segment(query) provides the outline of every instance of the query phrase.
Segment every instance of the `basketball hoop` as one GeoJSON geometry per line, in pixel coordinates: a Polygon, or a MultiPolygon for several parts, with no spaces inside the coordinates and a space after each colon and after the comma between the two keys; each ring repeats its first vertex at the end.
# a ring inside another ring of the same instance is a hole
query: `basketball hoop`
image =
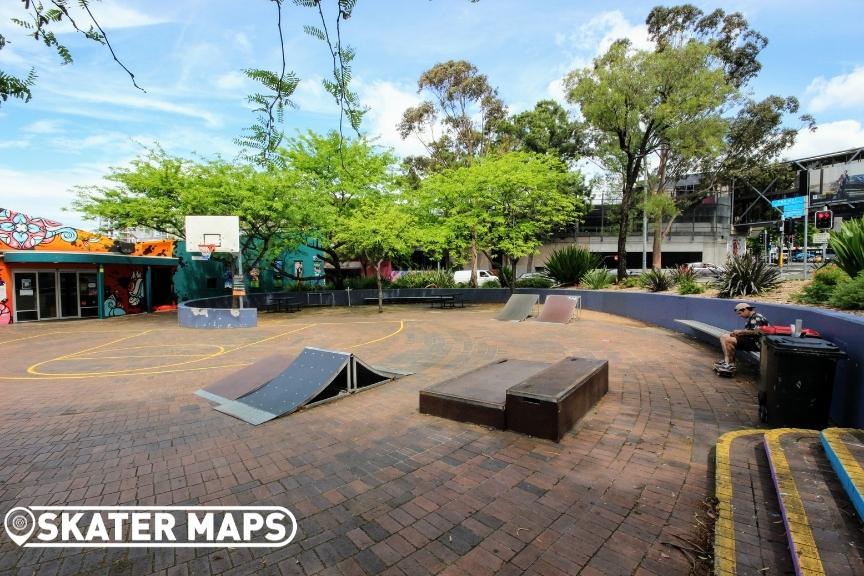
{"type": "Polygon", "coordinates": [[[207,261],[209,260],[212,254],[216,247],[214,244],[200,244],[198,245],[202,260],[207,261]]]}

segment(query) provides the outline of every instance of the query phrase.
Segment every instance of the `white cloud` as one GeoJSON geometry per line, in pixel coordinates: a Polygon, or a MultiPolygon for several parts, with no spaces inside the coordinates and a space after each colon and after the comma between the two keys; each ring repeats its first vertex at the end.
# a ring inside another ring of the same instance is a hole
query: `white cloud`
{"type": "Polygon", "coordinates": [[[815,133],[803,129],[799,134],[795,145],[784,154],[785,159],[797,159],[826,154],[864,146],[864,128],[857,120],[842,120],[834,122],[819,124],[815,133]]]}
{"type": "Polygon", "coordinates": [[[548,96],[562,103],[566,102],[563,81],[564,76],[571,71],[590,66],[594,58],[605,53],[616,40],[624,38],[629,40],[635,49],[652,50],[655,46],[648,36],[647,26],[643,23],[630,23],[620,10],[602,12],[570,34],[556,34],[555,43],[562,48],[568,59],[566,63],[559,69],[560,76],[547,85],[548,96]]]}
{"type": "Polygon", "coordinates": [[[26,133],[39,134],[56,134],[65,131],[61,128],[62,122],[55,120],[40,120],[23,127],[21,131],[26,133]]]}
{"type": "Polygon", "coordinates": [[[0,149],[20,149],[29,148],[33,142],[27,139],[22,139],[20,140],[14,140],[0,141],[0,149]]]}
{"type": "Polygon", "coordinates": [[[247,78],[243,73],[236,71],[232,71],[217,77],[215,81],[215,86],[221,90],[235,92],[241,90],[246,84],[247,78]]]}
{"type": "Polygon", "coordinates": [[[821,112],[831,109],[847,109],[864,107],[864,66],[860,66],[848,74],[835,76],[829,79],[820,76],[814,79],[806,89],[806,95],[810,97],[809,108],[811,112],[821,112]]]}
{"type": "Polygon", "coordinates": [[[84,137],[70,138],[55,138],[51,140],[52,146],[66,153],[80,154],[94,149],[99,150],[110,150],[115,153],[125,148],[130,149],[136,146],[133,141],[127,134],[119,132],[101,132],[84,137]]]}
{"type": "Polygon", "coordinates": [[[332,95],[325,90],[322,84],[322,78],[319,74],[318,76],[311,76],[302,78],[291,98],[300,110],[307,112],[322,114],[338,114],[339,110],[332,95]]]}
{"type": "Polygon", "coordinates": [[[185,106],[162,100],[149,96],[139,96],[115,94],[104,92],[98,92],[64,91],[58,90],[56,94],[82,102],[100,104],[106,104],[126,108],[162,112],[201,119],[212,127],[218,127],[222,125],[222,119],[218,116],[194,106],[185,106]]]}
{"type": "Polygon", "coordinates": [[[364,120],[364,129],[368,132],[369,136],[378,138],[378,143],[384,146],[391,147],[401,156],[427,154],[426,150],[422,144],[416,137],[412,136],[404,141],[398,133],[397,126],[401,119],[404,111],[408,108],[418,105],[422,100],[415,90],[387,81],[377,81],[370,84],[358,84],[361,103],[369,108],[364,120]]]}
{"type": "Polygon", "coordinates": [[[95,224],[84,221],[80,214],[73,212],[63,212],[62,207],[69,207],[76,194],[72,189],[76,185],[102,184],[101,176],[106,170],[95,167],[81,167],[68,170],[46,171],[37,173],[23,172],[0,166],[0,180],[3,184],[3,196],[0,206],[19,212],[51,219],[67,225],[86,229],[93,228],[95,224]]]}

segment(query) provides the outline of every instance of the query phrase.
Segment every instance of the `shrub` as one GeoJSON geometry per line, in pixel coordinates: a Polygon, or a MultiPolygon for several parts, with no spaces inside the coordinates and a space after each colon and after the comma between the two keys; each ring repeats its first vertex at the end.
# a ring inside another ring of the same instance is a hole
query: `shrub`
{"type": "Polygon", "coordinates": [[[516,280],[515,285],[516,288],[550,288],[554,286],[554,281],[550,278],[539,276],[538,276],[516,280]]]}
{"type": "Polygon", "coordinates": [[[692,294],[700,294],[704,292],[705,288],[700,284],[693,280],[685,280],[677,282],[678,293],[683,295],[692,294]]]}
{"type": "Polygon", "coordinates": [[[834,291],[829,301],[832,306],[842,309],[864,309],[864,270],[853,279],[846,282],[843,282],[836,286],[834,291]]]}
{"type": "Polygon", "coordinates": [[[581,280],[582,284],[589,289],[602,289],[608,287],[612,282],[612,277],[608,271],[604,268],[595,268],[585,273],[581,280]]]}
{"type": "Polygon", "coordinates": [[[482,288],[501,288],[501,284],[500,281],[496,280],[492,280],[487,282],[481,286],[478,287],[482,288]]]}
{"type": "Polygon", "coordinates": [[[446,271],[430,270],[407,272],[392,282],[392,287],[397,288],[426,288],[430,287],[441,288],[454,288],[456,285],[452,274],[446,271]]]}
{"type": "Polygon", "coordinates": [[[501,282],[508,286],[512,285],[514,280],[514,276],[513,269],[505,265],[498,271],[498,276],[501,282]]]}
{"type": "Polygon", "coordinates": [[[619,284],[621,287],[628,288],[643,287],[638,276],[631,275],[624,278],[619,284]]]}
{"type": "Polygon", "coordinates": [[[672,269],[670,272],[671,281],[675,284],[686,283],[696,283],[696,272],[689,266],[685,264],[672,269]]]}
{"type": "MultiPolygon", "coordinates": [[[[346,279],[345,285],[353,290],[360,289],[377,289],[377,278],[374,276],[365,277],[361,276],[359,277],[351,277],[346,279]]],[[[382,279],[382,287],[389,287],[390,283],[387,279],[382,279]]]]}
{"type": "Polygon", "coordinates": [[[654,268],[642,274],[639,278],[641,285],[648,290],[652,292],[659,292],[668,290],[672,285],[672,278],[667,272],[661,269],[654,268]]]}
{"type": "Polygon", "coordinates": [[[857,279],[857,275],[864,270],[864,218],[844,221],[839,231],[831,234],[830,244],[836,255],[834,261],[849,277],[857,279]]]}
{"type": "Polygon", "coordinates": [[[599,255],[592,253],[583,247],[570,245],[554,251],[546,261],[545,266],[548,274],[561,284],[566,285],[577,284],[588,271],[602,267],[602,260],[599,255]]]}
{"type": "Polygon", "coordinates": [[[839,268],[835,266],[828,266],[816,272],[811,283],[804,287],[802,291],[792,296],[796,301],[809,304],[824,304],[828,302],[838,285],[849,280],[849,276],[839,268]]]}
{"type": "Polygon", "coordinates": [[[730,256],[725,264],[721,269],[720,277],[716,283],[720,297],[727,298],[757,294],[769,291],[777,287],[780,283],[780,271],[758,258],[747,254],[736,256],[730,256]]]}

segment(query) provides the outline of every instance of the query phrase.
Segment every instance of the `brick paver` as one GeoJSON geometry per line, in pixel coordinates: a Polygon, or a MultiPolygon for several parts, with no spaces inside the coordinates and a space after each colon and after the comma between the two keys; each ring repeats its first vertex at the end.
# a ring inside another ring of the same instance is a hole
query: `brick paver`
{"type": "Polygon", "coordinates": [[[4,538],[0,542],[0,573],[260,574],[687,574],[691,562],[680,549],[666,544],[699,538],[694,516],[712,491],[712,449],[720,433],[755,424],[755,390],[746,379],[718,379],[710,372],[714,351],[662,329],[588,310],[572,325],[496,322],[494,305],[443,311],[393,306],[380,315],[367,308],[314,310],[288,316],[266,315],[257,329],[229,331],[181,330],[172,316],[128,317],[115,320],[12,325],[0,331],[5,351],[0,409],[0,510],[36,504],[217,505],[271,504],[289,507],[299,520],[295,542],[279,550],[244,549],[22,550],[4,538]],[[418,414],[419,389],[502,357],[556,361],[567,355],[609,359],[610,391],[591,414],[559,444],[418,414]],[[255,427],[219,413],[192,393],[246,363],[280,352],[294,356],[306,345],[353,352],[369,364],[416,372],[413,376],[255,427]]]}

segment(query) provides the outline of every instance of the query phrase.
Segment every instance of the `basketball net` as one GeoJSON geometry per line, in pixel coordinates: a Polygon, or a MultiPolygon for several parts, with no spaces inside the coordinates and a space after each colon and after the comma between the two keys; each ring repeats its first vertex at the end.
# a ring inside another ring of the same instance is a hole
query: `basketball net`
{"type": "Polygon", "coordinates": [[[198,245],[201,256],[204,261],[208,261],[216,247],[214,244],[200,244],[198,245]]]}

